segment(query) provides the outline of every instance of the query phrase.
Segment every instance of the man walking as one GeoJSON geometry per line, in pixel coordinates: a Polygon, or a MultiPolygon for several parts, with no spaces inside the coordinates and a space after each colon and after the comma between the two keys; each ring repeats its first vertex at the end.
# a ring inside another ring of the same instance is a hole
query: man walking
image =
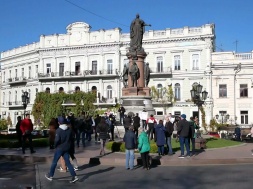
{"type": "Polygon", "coordinates": [[[189,141],[189,131],[190,125],[188,121],[186,119],[186,115],[184,114],[181,115],[181,120],[178,122],[177,129],[179,137],[180,144],[181,154],[179,157],[179,158],[183,158],[185,157],[184,154],[184,145],[186,148],[187,154],[185,155],[189,157],[190,156],[189,141]]]}
{"type": "Polygon", "coordinates": [[[18,139],[19,145],[19,147],[22,147],[22,132],[20,128],[22,119],[21,120],[21,116],[18,116],[17,118],[16,131],[18,139]]]}
{"type": "Polygon", "coordinates": [[[136,115],[133,119],[134,132],[136,135],[137,138],[138,136],[138,132],[140,125],[140,118],[138,113],[136,113],[136,115]]]}
{"type": "Polygon", "coordinates": [[[54,156],[52,164],[49,173],[45,175],[46,179],[47,179],[50,181],[52,181],[57,163],[61,156],[63,157],[67,167],[72,177],[72,178],[69,183],[73,183],[77,181],[79,179],[78,178],[71,163],[70,164],[69,155],[69,151],[71,146],[71,142],[73,138],[71,129],[67,126],[68,122],[64,117],[58,117],[59,127],[56,132],[55,145],[56,150],[54,156]]]}
{"type": "Polygon", "coordinates": [[[26,118],[22,120],[20,124],[20,128],[22,132],[22,151],[24,155],[25,153],[25,144],[27,139],[29,140],[29,144],[30,150],[31,153],[35,153],[35,151],[33,149],[32,139],[32,135],[31,133],[33,130],[33,126],[32,122],[30,118],[30,114],[26,114],[25,117],[26,118]]]}
{"type": "Polygon", "coordinates": [[[135,135],[133,130],[133,126],[130,126],[128,130],[125,134],[123,140],[125,143],[126,162],[126,169],[129,170],[127,169],[133,170],[134,164],[134,160],[135,156],[134,155],[134,151],[137,147],[137,140],[136,135],[135,135]]]}

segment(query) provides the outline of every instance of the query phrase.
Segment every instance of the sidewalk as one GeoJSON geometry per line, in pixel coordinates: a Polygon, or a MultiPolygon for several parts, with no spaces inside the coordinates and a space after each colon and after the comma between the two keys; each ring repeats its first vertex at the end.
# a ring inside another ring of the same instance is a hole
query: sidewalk
{"type": "MultiPolygon", "coordinates": [[[[204,165],[227,164],[248,164],[253,163],[253,158],[251,150],[253,149],[253,143],[242,143],[242,145],[231,147],[216,149],[208,149],[201,151],[199,151],[197,155],[192,157],[181,159],[178,158],[180,152],[175,152],[177,153],[172,156],[165,155],[167,156],[158,157],[157,154],[151,154],[152,160],[153,165],[172,166],[185,166],[204,165]]],[[[76,153],[75,155],[80,165],[87,164],[117,165],[125,165],[125,153],[115,152],[114,153],[107,151],[105,156],[100,156],[100,143],[96,143],[92,141],[88,143],[86,147],[76,148],[76,153]]],[[[49,150],[49,148],[36,148],[36,154],[30,154],[28,148],[25,155],[23,155],[21,150],[13,149],[0,149],[0,159],[6,159],[10,161],[19,161],[27,163],[36,163],[40,162],[47,163],[51,163],[54,154],[54,150],[49,150]]],[[[135,161],[139,163],[140,159],[140,154],[136,152],[135,161]]]]}

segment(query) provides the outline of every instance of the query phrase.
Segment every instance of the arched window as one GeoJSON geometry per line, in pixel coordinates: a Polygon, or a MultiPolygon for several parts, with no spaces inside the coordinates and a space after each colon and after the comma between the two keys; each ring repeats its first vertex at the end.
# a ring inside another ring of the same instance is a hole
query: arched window
{"type": "Polygon", "coordinates": [[[107,87],[107,99],[112,99],[112,87],[113,86],[109,85],[107,87]]]}
{"type": "Polygon", "coordinates": [[[59,93],[64,92],[64,88],[63,87],[59,87],[59,93]]]}
{"type": "Polygon", "coordinates": [[[181,100],[180,89],[180,84],[178,83],[176,83],[175,86],[174,90],[175,88],[175,97],[176,101],[180,101],[181,100]]]}
{"type": "Polygon", "coordinates": [[[75,92],[80,92],[80,87],[78,86],[75,87],[75,92]]]}
{"type": "Polygon", "coordinates": [[[163,88],[162,84],[158,84],[157,86],[158,98],[162,98],[162,88],[163,88]]]}
{"type": "Polygon", "coordinates": [[[50,93],[50,89],[51,88],[47,87],[45,92],[48,93],[50,93]]]}

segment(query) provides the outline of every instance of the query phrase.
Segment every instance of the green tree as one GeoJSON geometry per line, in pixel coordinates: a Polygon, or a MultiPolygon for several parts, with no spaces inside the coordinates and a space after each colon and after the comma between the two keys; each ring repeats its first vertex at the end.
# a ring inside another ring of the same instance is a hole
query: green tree
{"type": "Polygon", "coordinates": [[[0,119],[0,130],[6,130],[8,127],[7,120],[5,119],[0,119]]]}
{"type": "Polygon", "coordinates": [[[36,98],[32,109],[32,113],[30,113],[34,116],[35,124],[40,125],[42,124],[44,127],[48,127],[48,125],[51,119],[57,117],[65,112],[66,114],[65,109],[62,105],[63,103],[70,102],[75,103],[75,106],[69,106],[68,109],[76,115],[78,115],[82,112],[85,112],[91,114],[89,115],[93,115],[95,111],[95,107],[93,103],[95,102],[96,98],[96,94],[89,92],[87,93],[79,91],[72,94],[67,94],[63,92],[50,94],[50,93],[41,92],[36,95],[36,98]]]}

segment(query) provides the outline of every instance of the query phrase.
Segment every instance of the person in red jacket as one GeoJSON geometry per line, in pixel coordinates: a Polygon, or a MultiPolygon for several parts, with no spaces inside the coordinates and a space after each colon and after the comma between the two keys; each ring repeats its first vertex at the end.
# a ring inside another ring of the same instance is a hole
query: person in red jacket
{"type": "Polygon", "coordinates": [[[32,140],[32,136],[31,132],[33,131],[33,126],[32,122],[30,118],[30,114],[26,114],[25,117],[26,118],[22,120],[20,124],[20,128],[22,132],[22,151],[24,155],[25,153],[25,144],[27,139],[29,140],[29,144],[30,150],[31,153],[35,153],[35,151],[33,149],[32,140]]]}

